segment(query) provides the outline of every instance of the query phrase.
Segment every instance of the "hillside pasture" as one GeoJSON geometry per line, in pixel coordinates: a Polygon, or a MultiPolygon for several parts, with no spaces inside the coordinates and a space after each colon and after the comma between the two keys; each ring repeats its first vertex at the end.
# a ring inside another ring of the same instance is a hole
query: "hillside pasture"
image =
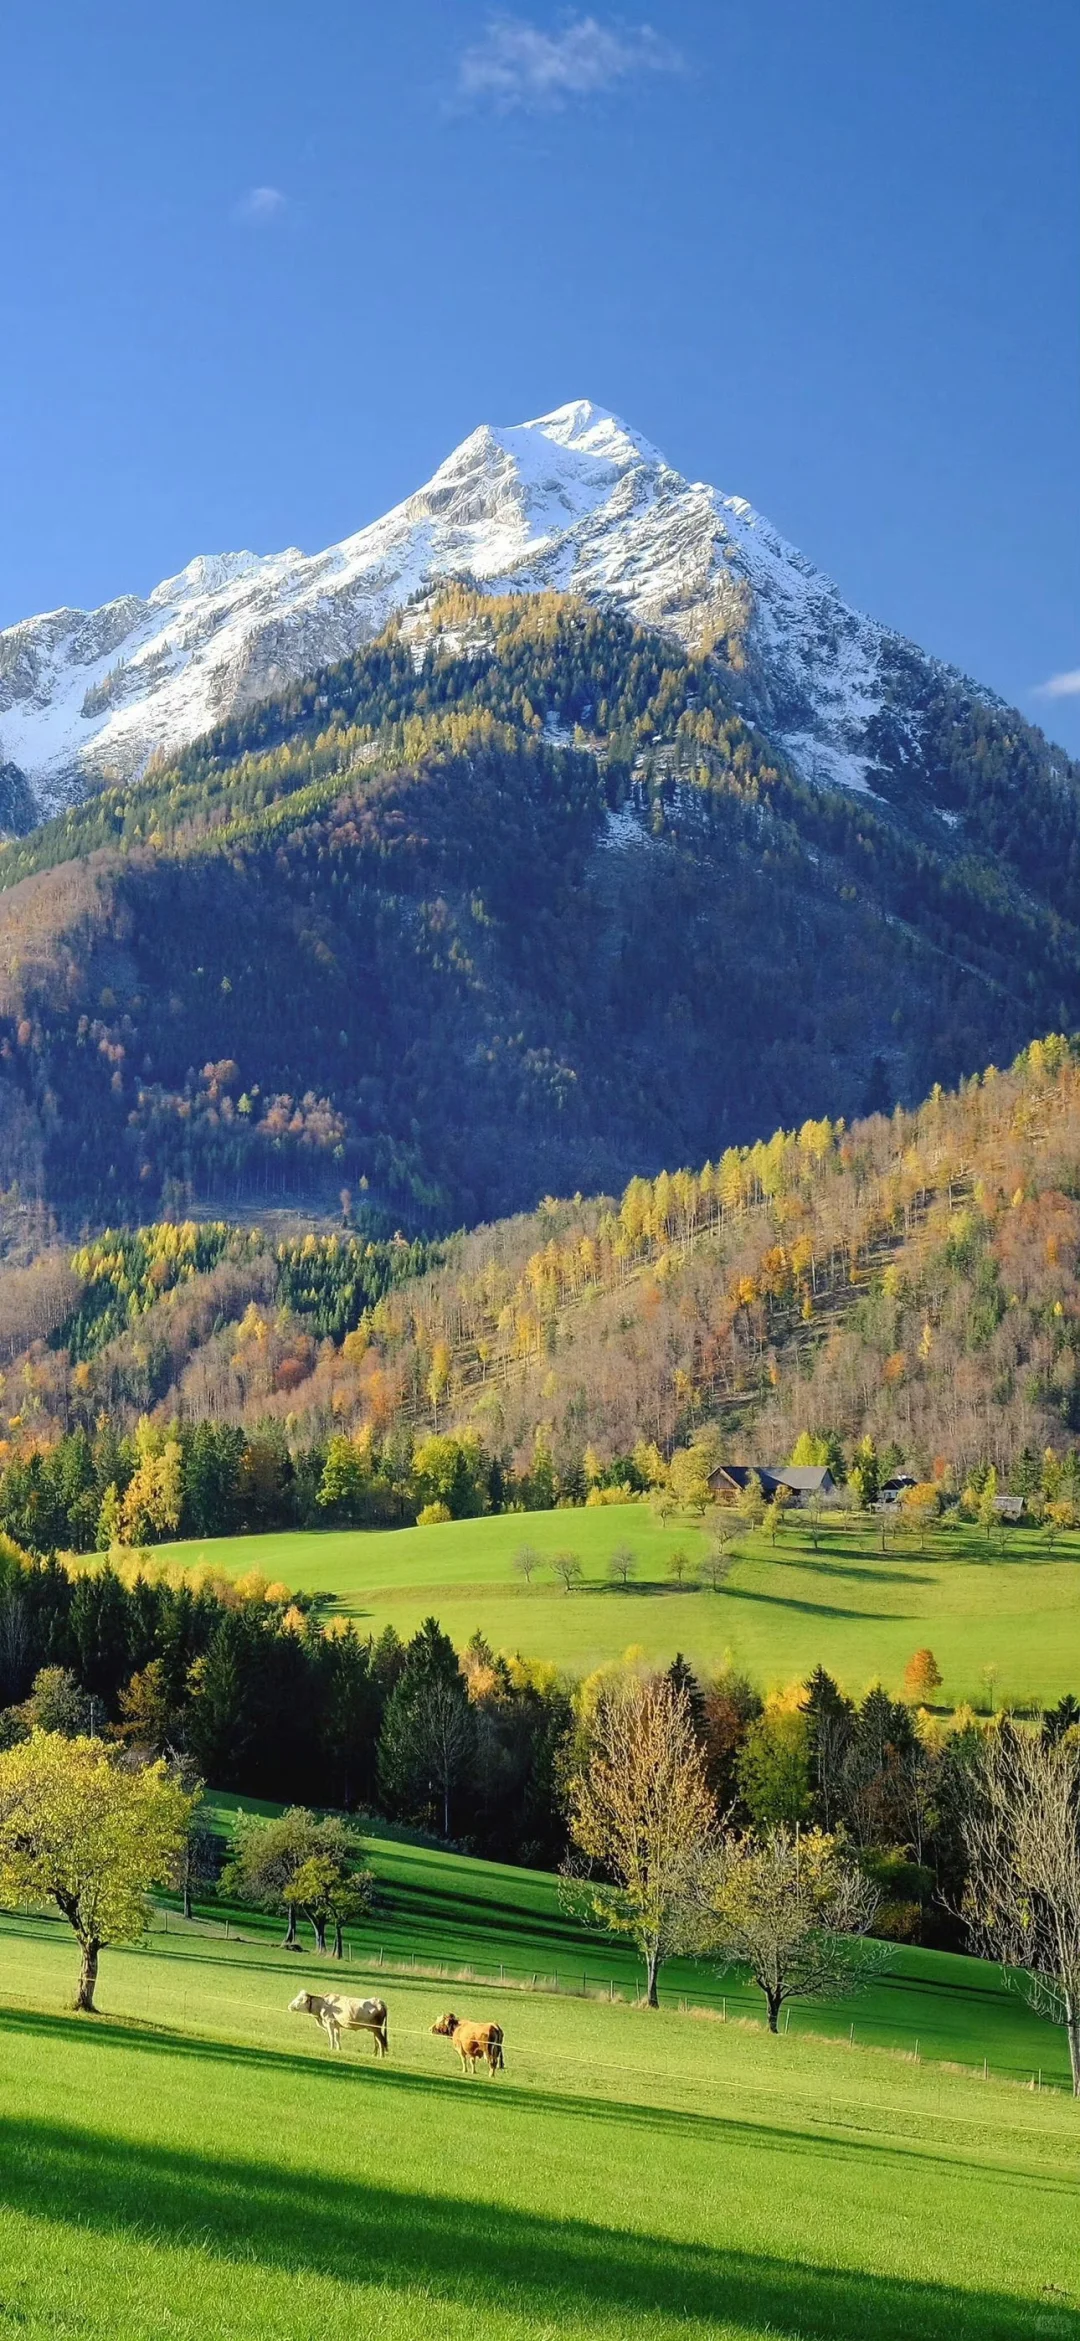
{"type": "Polygon", "coordinates": [[[0,2026],[4,2039],[4,2121],[0,2129],[0,2333],[31,2341],[77,2333],[82,2341],[294,2340],[321,2332],[389,2341],[617,2341],[755,2341],[874,2335],[882,2340],[1075,2341],[1080,2325],[1073,2230],[1080,2143],[1070,2099],[792,2033],[775,2040],[756,2027],[471,1983],[454,1985],[453,2004],[504,2025],[508,2071],[495,2082],[460,2079],[452,2051],[428,2029],[449,1997],[446,1983],[352,1964],[355,1989],[382,1989],[390,2005],[390,2064],[380,2065],[352,2044],[335,2058],[310,2021],[286,2012],[299,1976],[315,1987],[342,1971],[268,1947],[176,1934],[104,1961],[98,2020],[66,2014],[72,1964],[68,1930],[41,1919],[0,1922],[0,2026]]]}
{"type": "MultiPolygon", "coordinates": [[[[450,1979],[459,1974],[521,1990],[633,2003],[644,1991],[644,1972],[630,1945],[587,1928],[565,1910],[554,1875],[453,1853],[382,1824],[364,1839],[364,1858],[377,1879],[377,1909],[364,1929],[346,1932],[347,1964],[383,1978],[386,1991],[395,1975],[425,1969],[450,1979]]],[[[781,2019],[792,2034],[809,2032],[928,2060],[947,2061],[1017,2080],[1067,2086],[1068,2060],[1063,2031],[1038,2016],[986,1961],[920,1948],[896,1947],[867,1990],[834,2006],[792,2002],[781,2019]]],[[[723,2021],[759,2020],[763,2012],[761,1994],[740,1970],[719,1971],[707,1960],[675,1959],[661,1969],[660,1990],[664,2007],[694,2009],[723,2021]]],[[[235,1906],[228,1911],[230,1926],[244,1938],[275,1951],[283,1924],[235,1906]]],[[[280,1809],[217,1793],[208,1800],[216,1827],[228,1839],[239,1809],[271,1812],[280,1809]]]]}
{"type": "Polygon", "coordinates": [[[652,1663],[668,1664],[679,1649],[703,1672],[732,1659],[765,1689],[806,1675],[820,1661],[854,1694],[877,1679],[899,1693],[906,1661],[920,1645],[931,1645],[943,1675],[941,1703],[1049,1703],[1080,1686],[1080,1538],[1064,1536],[1051,1553],[1038,1533],[1021,1527],[991,1539],[953,1520],[929,1531],[924,1543],[891,1527],[883,1553],[879,1521],[859,1516],[823,1527],[816,1553],[805,1521],[791,1516],[773,1547],[766,1535],[743,1536],[727,1582],[716,1592],[669,1581],[667,1560],[677,1547],[697,1563],[709,1547],[707,1531],[690,1519],[660,1524],[647,1506],[633,1505],[501,1516],[397,1531],[284,1533],[163,1546],[155,1555],[167,1564],[209,1565],[239,1576],[254,1568],[326,1600],[327,1612],[353,1617],[366,1633],[391,1624],[405,1637],[432,1611],[460,1648],[479,1625],[496,1649],[547,1659],[580,1674],[635,1647],[652,1663]],[[552,1556],[565,1549],[576,1553],[584,1572],[582,1586],[567,1594],[552,1572],[552,1556]],[[618,1545],[633,1549],[638,1572],[625,1589],[609,1582],[607,1563],[618,1545]],[[534,1546],[544,1564],[527,1586],[514,1571],[514,1557],[524,1543],[534,1546]]]}

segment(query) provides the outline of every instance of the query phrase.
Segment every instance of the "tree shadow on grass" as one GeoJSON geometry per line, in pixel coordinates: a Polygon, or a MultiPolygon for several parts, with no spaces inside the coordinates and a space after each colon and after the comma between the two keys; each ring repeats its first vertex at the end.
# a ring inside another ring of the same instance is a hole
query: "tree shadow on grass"
{"type": "Polygon", "coordinates": [[[56,2225],[138,2243],[182,2248],[198,2236],[201,2256],[264,2272],[291,2271],[412,2294],[467,2309],[477,2324],[503,2310],[533,2318],[546,2334],[561,2327],[621,2337],[655,2321],[661,2330],[725,2327],[802,2341],[873,2334],[875,2341],[939,2341],[943,2333],[969,2341],[1021,2341],[1079,2330],[1072,2314],[1003,2295],[783,2260],[746,2250],[708,2247],[474,2200],[448,2197],[237,2158],[206,2159],[187,2150],[118,2140],[102,2132],[28,2120],[7,2122],[0,2134],[0,2186],[6,2207],[56,2225]]]}
{"type": "Polygon", "coordinates": [[[800,1553],[792,1556],[787,1565],[833,1579],[849,1579],[875,1583],[887,1582],[890,1586],[898,1583],[923,1585],[937,1583],[933,1575],[893,1564],[888,1554],[880,1557],[875,1565],[865,1565],[829,1560],[800,1553]]]}
{"type": "Polygon", "coordinates": [[[901,1610],[866,1610],[812,1601],[800,1600],[781,1594],[729,1584],[722,1589],[729,1600],[762,1604],[816,1618],[833,1618],[857,1620],[871,1620],[877,1624],[889,1620],[901,1620],[920,1613],[911,1613],[901,1610]]]}

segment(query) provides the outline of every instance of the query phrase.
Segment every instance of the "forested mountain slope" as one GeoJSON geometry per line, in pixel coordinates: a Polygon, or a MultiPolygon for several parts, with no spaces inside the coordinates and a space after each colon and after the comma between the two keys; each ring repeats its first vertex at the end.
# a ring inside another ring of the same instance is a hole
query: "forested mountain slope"
{"type": "Polygon", "coordinates": [[[879,796],[806,784],[735,702],[729,665],[711,648],[694,655],[591,602],[553,593],[492,599],[463,584],[414,604],[367,650],[251,710],[123,789],[108,789],[0,849],[0,1149],[6,1185],[46,1203],[66,1229],[287,1198],[334,1209],[344,1187],[377,1231],[437,1232],[532,1205],[543,1192],[598,1191],[675,1160],[702,1160],[777,1125],[886,1107],[1022,1047],[1033,1031],[1080,1024],[1080,934],[1073,920],[1080,855],[1080,781],[1033,731],[937,675],[922,714],[935,777],[913,779],[883,714],[879,796]]]}
{"type": "Polygon", "coordinates": [[[950,1475],[957,1486],[991,1461],[1008,1474],[1049,1448],[1075,1459],[1080,1432],[1080,1050],[1052,1038],[919,1108],[846,1126],[822,1118],[701,1166],[632,1180],[620,1199],[546,1201],[539,1210],[427,1248],[340,1235],[274,1242],[250,1228],[172,1223],[45,1257],[36,1269],[0,1270],[1,1519],[18,1537],[48,1545],[40,1519],[57,1514],[51,1542],[94,1541],[104,1492],[146,1466],[151,1483],[172,1424],[180,1425],[184,1471],[205,1490],[189,1517],[178,1495],[169,1517],[195,1534],[292,1520],[397,1521],[432,1499],[461,1510],[584,1499],[590,1486],[645,1489],[654,1462],[712,1422],[728,1455],[775,1461],[806,1431],[850,1449],[866,1435],[921,1477],[950,1475]],[[129,1440],[141,1414],[152,1417],[146,1454],[129,1440]]]}

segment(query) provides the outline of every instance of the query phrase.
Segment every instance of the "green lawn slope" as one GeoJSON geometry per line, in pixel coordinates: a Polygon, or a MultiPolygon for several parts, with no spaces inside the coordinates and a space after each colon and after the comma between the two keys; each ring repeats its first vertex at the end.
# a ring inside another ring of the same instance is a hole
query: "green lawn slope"
{"type": "MultiPolygon", "coordinates": [[[[1074,2219],[1080,2150],[1076,2105],[1064,2095],[792,2033],[774,2040],[757,2028],[595,2000],[393,1973],[354,1958],[346,1982],[386,1993],[391,2059],[377,2066],[364,2039],[334,2056],[310,2020],[286,2011],[295,1989],[343,1978],[315,1958],[184,1931],[104,1958],[97,2020],[65,2014],[74,1968],[72,1939],[59,1923],[11,1918],[0,1922],[3,2119],[0,2123],[0,2335],[21,2341],[209,2341],[313,2341],[327,2333],[355,2341],[702,2341],[865,2341],[1074,2341],[1080,2330],[1074,2219]],[[460,2079],[453,2050],[429,2025],[451,1995],[461,2012],[497,2016],[505,2028],[507,2071],[498,2081],[460,2079]]],[[[436,1890],[440,1865],[420,1848],[384,1848],[400,1892],[436,1890]]],[[[462,1908],[506,1902],[507,1878],[494,1875],[489,1897],[469,1883],[462,1908]]]]}
{"type": "Polygon", "coordinates": [[[827,1527],[815,1554],[807,1527],[789,1522],[774,1548],[765,1537],[746,1537],[727,1582],[718,1593],[670,1584],[667,1560],[677,1546],[696,1560],[708,1541],[694,1522],[658,1523],[644,1505],[490,1517],[402,1531],[291,1533],[163,1546],[160,1557],[193,1566],[204,1560],[237,1575],[255,1567],[299,1590],[320,1592],[369,1631],[393,1623],[404,1637],[432,1610],[460,1648],[478,1625],[497,1648],[549,1659],[582,1673],[636,1645],[650,1660],[667,1664],[679,1649],[705,1671],[731,1656],[765,1688],[805,1676],[819,1660],[853,1693],[877,1679],[899,1692],[905,1663],[918,1646],[930,1644],[944,1676],[942,1701],[986,1703],[985,1668],[996,1671],[995,1697],[1048,1702],[1080,1687],[1080,1539],[1065,1537],[1052,1554],[1031,1529],[1012,1529],[1003,1543],[952,1521],[931,1532],[924,1548],[894,1533],[884,1554],[877,1520],[827,1527]],[[571,1549],[583,1564],[584,1584],[568,1596],[546,1566],[528,1587],[515,1575],[512,1558],[525,1541],[545,1557],[571,1549]],[[607,1582],[607,1562],[616,1545],[630,1545],[639,1561],[638,1577],[625,1592],[607,1582]]]}
{"type": "MultiPolygon", "coordinates": [[[[554,1875],[453,1853],[382,1825],[365,1838],[365,1858],[377,1878],[378,1906],[367,1926],[346,1936],[347,1965],[384,1978],[427,1968],[449,1980],[459,1975],[544,1993],[635,2001],[645,1989],[643,1971],[630,1946],[588,1929],[567,1913],[554,1875]]],[[[917,1948],[896,1947],[886,1969],[857,1998],[834,2005],[792,2003],[782,2019],[791,2033],[811,2032],[926,2059],[964,2064],[975,2072],[1065,2087],[1069,2078],[1064,2032],[1034,2015],[1018,1993],[1005,1987],[998,1970],[981,1960],[917,1948]]],[[[661,1972],[661,1997],[667,2007],[695,2009],[732,2022],[761,2018],[762,1996],[740,1971],[718,1971],[706,1961],[672,1960],[661,1972]]],[[[275,1952],[283,1924],[235,1907],[227,1912],[233,1933],[275,1952]]],[[[239,1809],[275,1813],[279,1808],[216,1792],[208,1800],[216,1827],[228,1839],[239,1809]]],[[[217,1914],[206,1921],[220,1933],[223,1919],[217,1914]]]]}

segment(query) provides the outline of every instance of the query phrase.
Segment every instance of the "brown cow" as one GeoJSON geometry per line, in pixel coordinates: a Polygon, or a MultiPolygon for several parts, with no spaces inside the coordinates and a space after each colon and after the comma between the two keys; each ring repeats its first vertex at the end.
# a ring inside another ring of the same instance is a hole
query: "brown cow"
{"type": "Polygon", "coordinates": [[[496,2023],[478,2024],[466,2022],[449,2013],[433,2023],[432,2032],[452,2039],[461,2059],[463,2073],[474,2075],[477,2063],[486,2058],[490,2078],[499,2070],[505,2070],[502,2028],[496,2023]]]}
{"type": "Polygon", "coordinates": [[[308,2013],[318,2021],[326,2032],[332,2049],[339,2049],[341,2030],[366,2029],[372,2032],[376,2057],[388,2055],[387,2030],[387,2005],[380,1999],[356,1999],[338,1995],[325,1996],[302,1991],[289,2004],[289,2012],[308,2013]]]}

